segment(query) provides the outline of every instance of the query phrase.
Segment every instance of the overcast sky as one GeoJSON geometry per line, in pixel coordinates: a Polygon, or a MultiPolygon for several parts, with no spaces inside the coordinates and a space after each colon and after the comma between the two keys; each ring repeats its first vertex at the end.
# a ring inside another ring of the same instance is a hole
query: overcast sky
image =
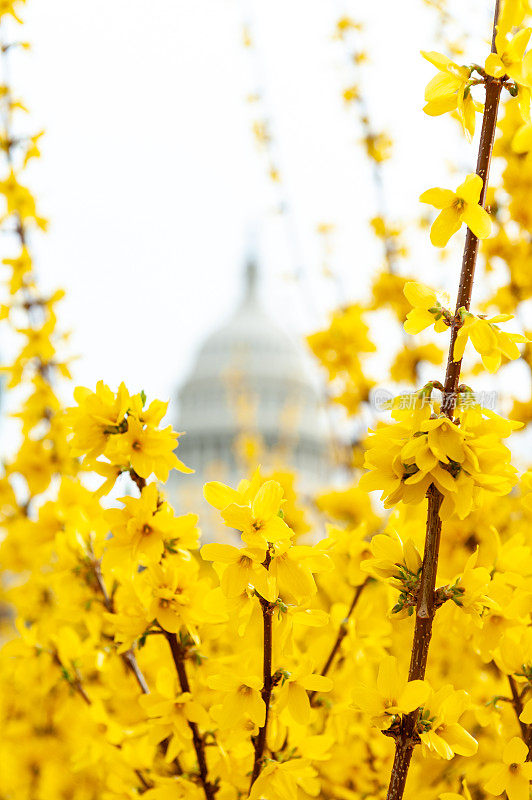
{"type": "MultiPolygon", "coordinates": [[[[12,81],[29,106],[35,130],[46,128],[42,161],[31,168],[30,181],[51,224],[49,234],[35,239],[39,275],[47,286],[63,285],[68,293],[61,319],[73,332],[71,350],[81,355],[74,368],[76,382],[92,386],[101,376],[114,387],[124,378],[134,391],[144,387],[148,395],[168,398],[182,379],[201,340],[229,314],[239,293],[249,227],[258,229],[258,246],[263,267],[265,303],[286,328],[296,335],[320,325],[338,297],[333,283],[320,276],[321,248],[315,226],[322,221],[336,225],[330,262],[344,285],[345,299],[362,298],[370,273],[379,265],[379,252],[367,231],[367,221],[376,211],[372,183],[358,143],[360,133],[352,110],[345,107],[341,91],[355,79],[342,44],[332,39],[336,19],[346,11],[357,20],[361,4],[311,0],[98,0],[86,2],[30,0],[25,9],[25,34],[34,50],[16,57],[12,66],[12,81]],[[245,99],[259,88],[264,96],[261,108],[269,118],[283,181],[280,192],[273,189],[249,128],[258,109],[245,99]],[[248,21],[256,44],[252,51],[242,46],[242,26],[248,21]],[[289,211],[282,216],[274,211],[281,200],[289,211]],[[304,281],[289,277],[303,271],[304,281]]],[[[371,51],[372,67],[364,72],[372,116],[396,139],[395,156],[386,178],[386,193],[391,214],[409,216],[419,214],[418,193],[431,186],[449,183],[447,165],[451,160],[466,172],[474,170],[475,149],[458,136],[455,123],[423,115],[423,87],[435,72],[418,51],[433,48],[437,17],[421,0],[374,0],[363,5],[366,27],[362,40],[371,51]]],[[[421,245],[413,253],[410,269],[434,284],[455,285],[459,259],[443,271],[433,250],[421,245]]],[[[464,28],[474,19],[477,28],[467,58],[484,58],[489,30],[490,2],[470,2],[464,28]]]]}

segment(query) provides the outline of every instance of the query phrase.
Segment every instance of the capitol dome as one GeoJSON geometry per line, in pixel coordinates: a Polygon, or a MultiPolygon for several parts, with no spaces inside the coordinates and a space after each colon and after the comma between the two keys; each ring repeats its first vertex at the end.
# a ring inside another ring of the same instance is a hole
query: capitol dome
{"type": "Polygon", "coordinates": [[[255,459],[266,469],[288,467],[297,470],[301,489],[311,491],[331,479],[331,441],[326,416],[311,376],[311,368],[303,348],[273,322],[260,303],[257,266],[254,259],[249,259],[246,268],[245,286],[242,300],[228,321],[206,339],[188,376],[178,393],[179,412],[177,429],[186,433],[180,438],[178,456],[195,471],[194,481],[218,479],[230,484],[236,484],[246,473],[242,451],[243,443],[255,441],[258,451],[255,459]]]}

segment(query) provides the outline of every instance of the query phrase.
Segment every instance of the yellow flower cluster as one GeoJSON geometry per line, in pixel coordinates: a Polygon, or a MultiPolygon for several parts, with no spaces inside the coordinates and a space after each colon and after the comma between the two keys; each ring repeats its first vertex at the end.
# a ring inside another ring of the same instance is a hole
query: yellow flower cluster
{"type": "MultiPolygon", "coordinates": [[[[461,385],[450,410],[430,398],[437,383],[393,403],[391,425],[379,425],[368,441],[365,478],[350,473],[348,487],[320,491],[312,514],[304,515],[293,474],[283,470],[266,477],[257,470],[235,488],[218,482],[207,483],[203,492],[225,527],[225,544],[213,541],[213,531],[194,513],[175,512],[162,486],[172,470],[190,472],[175,456],[179,434],[162,424],[167,405],[121,386],[116,393],[100,381],[94,389],[77,387],[72,408],[63,410],[55,382],[69,373],[56,329],[56,305],[63,294],[40,295],[33,269],[29,233],[44,226],[22,173],[27,160],[38,155],[38,134],[24,139],[10,129],[21,107],[6,89],[1,98],[8,123],[1,139],[8,158],[0,186],[13,249],[4,260],[7,304],[0,315],[17,335],[7,382],[25,391],[17,414],[22,443],[14,457],[5,459],[0,480],[1,560],[9,576],[2,585],[2,601],[13,615],[0,618],[0,748],[1,796],[7,800],[240,800],[299,800],[316,797],[364,800],[386,796],[395,743],[414,749],[406,796],[448,800],[506,794],[510,800],[527,800],[532,772],[532,476],[526,471],[518,488],[508,449],[502,443],[518,426],[475,404],[471,391],[461,385]],[[443,496],[435,514],[444,520],[433,592],[434,619],[425,616],[427,492],[432,506],[436,492],[443,496]],[[413,632],[429,620],[432,630],[428,678],[407,678],[413,632]],[[388,514],[367,493],[381,489],[388,514]],[[106,500],[119,477],[124,497],[106,500]]],[[[518,303],[529,298],[530,158],[512,147],[528,92],[527,30],[519,32],[526,3],[508,0],[503,3],[495,50],[482,68],[462,67],[437,54],[428,54],[440,73],[427,91],[427,114],[456,113],[470,134],[478,106],[470,91],[489,76],[512,90],[498,150],[507,161],[503,179],[514,227],[504,232],[494,203],[495,236],[485,245],[489,267],[507,263],[511,282],[495,295],[505,300],[504,315],[476,316],[461,306],[454,315],[433,290],[389,271],[377,276],[369,304],[340,308],[328,329],[310,337],[311,347],[328,372],[333,397],[354,413],[370,392],[364,357],[375,351],[368,319],[388,308],[409,334],[451,328],[455,338],[450,367],[458,365],[469,340],[489,371],[519,356],[516,345],[526,339],[498,328],[518,303]]],[[[479,236],[489,227],[480,204],[480,180],[471,176],[457,192],[428,194],[444,214],[432,236],[440,242],[463,221],[479,236]]],[[[415,382],[420,365],[439,362],[439,349],[406,341],[394,360],[393,378],[415,382]]],[[[399,238],[382,216],[373,223],[392,263],[400,252],[399,238]]],[[[22,0],[0,0],[0,16],[18,20],[22,0]]],[[[346,17],[336,27],[343,41],[359,26],[346,17]]],[[[381,146],[369,155],[379,165],[381,146]]]]}
{"type": "Polygon", "coordinates": [[[355,413],[361,403],[367,401],[373,382],[366,377],[362,364],[364,355],[375,351],[375,346],[368,337],[369,329],[364,320],[364,309],[359,305],[352,305],[334,314],[327,329],[311,334],[307,339],[310,349],[326,370],[333,387],[333,399],[348,409],[350,413],[355,413]]]}
{"type": "Polygon", "coordinates": [[[173,431],[170,426],[160,431],[159,426],[169,404],[155,401],[145,408],[146,399],[144,393],[130,395],[123,382],[116,393],[99,380],[95,392],[80,386],[73,393],[78,405],[68,409],[66,419],[72,434],[71,441],[72,451],[75,456],[83,456],[83,463],[108,479],[100,491],[104,493],[109,492],[117,478],[123,471],[144,480],[154,473],[159,480],[166,482],[171,469],[178,469],[182,472],[193,472],[180,461],[174,452],[179,434],[173,431]],[[106,461],[98,460],[103,455],[106,461]]]}
{"type": "MultiPolygon", "coordinates": [[[[529,343],[527,337],[521,334],[504,333],[495,323],[508,321],[514,317],[508,314],[500,314],[487,319],[483,316],[479,317],[461,307],[457,313],[459,326],[453,349],[453,360],[458,363],[463,358],[467,342],[471,341],[475,350],[479,354],[486,369],[490,372],[496,372],[501,365],[503,357],[508,360],[518,359],[521,355],[516,343],[529,343]]],[[[408,313],[403,327],[408,334],[416,334],[433,325],[436,332],[441,332],[453,324],[453,318],[450,311],[442,306],[435,291],[422,284],[414,282],[407,282],[404,287],[404,294],[413,307],[408,313]]]]}
{"type": "Polygon", "coordinates": [[[416,395],[399,398],[392,413],[395,422],[391,424],[380,424],[368,440],[365,466],[370,470],[362,477],[359,485],[367,490],[382,489],[385,507],[391,507],[399,501],[406,503],[420,503],[425,497],[430,486],[435,485],[444,498],[440,511],[441,518],[446,519],[454,514],[463,519],[482,503],[482,497],[485,492],[493,492],[502,496],[510,491],[515,482],[516,470],[510,465],[510,451],[500,442],[521,424],[507,421],[493,412],[474,406],[459,409],[456,418],[449,418],[423,391],[416,395]],[[405,409],[400,407],[404,400],[405,409]]]}

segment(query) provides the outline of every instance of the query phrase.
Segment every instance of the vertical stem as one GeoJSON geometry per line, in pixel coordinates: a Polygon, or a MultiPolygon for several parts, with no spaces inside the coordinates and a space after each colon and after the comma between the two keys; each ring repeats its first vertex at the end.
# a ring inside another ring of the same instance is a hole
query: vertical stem
{"type": "MultiPolygon", "coordinates": [[[[484,207],[488,183],[492,152],[494,143],[499,102],[502,87],[501,82],[488,76],[486,84],[486,98],[477,163],[476,173],[484,180],[479,202],[484,207]]],[[[462,307],[469,311],[471,299],[479,242],[478,238],[467,228],[461,273],[456,306],[456,312],[462,307]]],[[[454,346],[461,322],[456,313],[451,328],[451,336],[445,382],[444,410],[451,419],[456,403],[456,394],[458,386],[462,360],[455,362],[453,358],[454,346]]]]}
{"type": "MultiPolygon", "coordinates": [[[[330,669],[343,640],[347,634],[348,629],[347,624],[357,604],[362,591],[369,581],[368,577],[363,583],[356,587],[352,601],[345,618],[340,625],[337,637],[321,672],[321,676],[326,676],[330,669]]],[[[317,690],[312,690],[309,695],[309,699],[312,706],[317,694],[317,690]]]]}
{"type": "MultiPolygon", "coordinates": [[[[434,598],[441,529],[440,509],[443,497],[433,484],[428,490],[428,509],[425,545],[408,680],[424,679],[435,611],[434,598]]],[[[462,362],[453,360],[454,346],[461,321],[456,312],[462,307],[469,309],[479,245],[479,239],[467,228],[455,314],[453,318],[443,396],[442,409],[449,418],[453,419],[462,362]]],[[[498,109],[502,85],[501,81],[487,76],[486,81],[486,98],[477,161],[476,173],[482,178],[483,183],[479,202],[484,208],[496,128],[498,109]]],[[[387,800],[402,800],[413,750],[416,743],[415,732],[419,712],[415,710],[403,718],[401,730],[396,739],[396,748],[387,796],[387,800]]],[[[500,0],[496,1],[492,40],[492,52],[495,52],[495,38],[500,0]]]]}
{"type": "Polygon", "coordinates": [[[520,716],[523,710],[523,704],[517,688],[516,683],[512,675],[508,675],[508,679],[512,695],[512,702],[521,730],[523,740],[529,747],[529,727],[519,719],[520,716]]]}
{"type": "Polygon", "coordinates": [[[273,605],[260,596],[260,600],[263,617],[263,687],[261,693],[262,698],[265,705],[265,718],[264,725],[260,728],[257,736],[255,740],[254,751],[254,761],[250,785],[250,790],[260,773],[266,741],[266,737],[272,689],[272,627],[273,605]]]}
{"type": "MultiPolygon", "coordinates": [[[[189,720],[188,724],[191,731],[199,769],[201,784],[203,788],[206,800],[214,800],[216,792],[216,787],[208,780],[208,771],[205,753],[205,742],[199,731],[197,724],[189,720]]],[[[165,636],[168,642],[178,677],[179,682],[182,692],[190,693],[190,686],[186,670],[185,661],[185,654],[177,639],[176,634],[165,632],[165,636]]]]}
{"type": "Polygon", "coordinates": [[[523,710],[522,694],[521,696],[519,692],[515,680],[512,675],[508,675],[508,679],[512,695],[512,704],[521,730],[522,738],[529,750],[526,760],[528,761],[532,761],[532,726],[522,722],[519,718],[523,710]]]}

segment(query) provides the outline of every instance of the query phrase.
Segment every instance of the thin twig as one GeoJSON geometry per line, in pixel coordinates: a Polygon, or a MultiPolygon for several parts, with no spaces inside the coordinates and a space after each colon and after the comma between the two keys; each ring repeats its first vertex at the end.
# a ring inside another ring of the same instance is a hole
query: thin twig
{"type": "MultiPolygon", "coordinates": [[[[188,724],[191,731],[199,769],[199,777],[205,794],[206,800],[214,800],[217,789],[217,787],[210,782],[208,776],[208,771],[205,753],[205,742],[196,723],[189,720],[188,724]]],[[[180,686],[182,692],[190,693],[190,686],[186,670],[185,661],[185,652],[179,643],[175,633],[164,632],[169,645],[176,670],[180,686]]]]}
{"type": "MultiPolygon", "coordinates": [[[[87,705],[91,707],[92,703],[90,698],[87,694],[83,686],[81,679],[77,673],[76,673],[73,678],[68,680],[70,687],[71,685],[87,705]]],[[[144,790],[152,788],[152,784],[145,778],[140,770],[134,768],[134,771],[138,778],[144,790]]],[[[65,669],[56,651],[53,655],[54,663],[63,671],[65,669]]],[[[121,749],[121,744],[115,744],[117,749],[121,749]]]]}
{"type": "Polygon", "coordinates": [[[523,704],[521,695],[519,693],[515,680],[512,675],[508,675],[508,679],[512,695],[512,703],[518,722],[520,726],[523,740],[529,749],[529,752],[527,756],[527,761],[532,760],[532,726],[529,725],[521,721],[520,716],[523,710],[523,704]]]}
{"type": "MultiPolygon", "coordinates": [[[[348,622],[357,604],[362,591],[369,581],[369,576],[363,583],[356,587],[352,601],[345,618],[342,621],[335,641],[323,668],[320,674],[323,676],[327,675],[348,631],[348,622]]],[[[314,690],[309,693],[309,699],[312,706],[318,691],[314,690]]]]}
{"type": "MultiPolygon", "coordinates": [[[[435,611],[435,586],[441,529],[440,508],[444,496],[432,484],[428,492],[428,509],[425,546],[408,681],[424,679],[435,611]]],[[[483,182],[479,203],[484,207],[496,128],[499,101],[502,88],[502,81],[486,76],[486,97],[476,170],[483,182]]],[[[413,749],[417,740],[415,733],[418,717],[418,709],[404,717],[397,737],[395,754],[387,796],[387,800],[402,800],[413,749]]],[[[467,228],[456,307],[456,313],[462,307],[469,309],[479,245],[479,239],[467,228]]],[[[461,322],[458,313],[455,314],[452,326],[442,405],[442,410],[452,419],[455,407],[462,362],[453,360],[455,342],[461,322]]],[[[498,18],[499,4],[497,0],[493,25],[492,52],[495,52],[495,32],[498,18]]]]}
{"type": "MultiPolygon", "coordinates": [[[[143,694],[149,694],[149,687],[139,667],[133,650],[131,648],[121,654],[121,658],[126,667],[134,676],[143,694]]],[[[93,565],[94,573],[98,587],[102,595],[105,608],[110,613],[114,613],[114,605],[112,597],[108,593],[102,576],[100,563],[97,559],[93,565]]]]}
{"type": "Polygon", "coordinates": [[[262,597],[259,597],[263,616],[263,636],[264,640],[263,649],[263,684],[261,695],[263,701],[265,705],[265,718],[264,725],[260,728],[254,743],[254,760],[250,785],[250,789],[260,774],[266,741],[266,736],[273,683],[272,676],[272,647],[273,643],[272,634],[272,619],[274,606],[262,597]]]}

